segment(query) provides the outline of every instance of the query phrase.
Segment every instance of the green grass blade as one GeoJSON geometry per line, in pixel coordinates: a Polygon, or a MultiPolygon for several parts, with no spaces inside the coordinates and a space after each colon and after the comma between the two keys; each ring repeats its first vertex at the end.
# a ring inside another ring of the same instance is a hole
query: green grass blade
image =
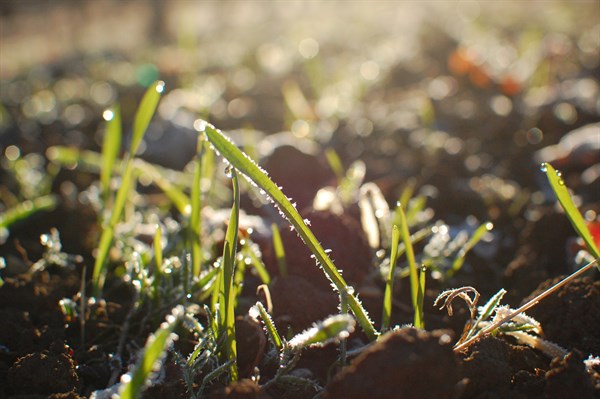
{"type": "Polygon", "coordinates": [[[279,229],[276,223],[272,223],[271,227],[274,250],[277,261],[278,268],[280,275],[284,277],[287,276],[287,271],[285,250],[283,244],[279,229]]]}
{"type": "Polygon", "coordinates": [[[160,224],[157,224],[155,233],[153,243],[155,257],[156,275],[162,275],[163,260],[162,237],[162,229],[160,224]]]}
{"type": "Polygon", "coordinates": [[[117,163],[117,158],[119,154],[121,147],[122,128],[120,110],[119,105],[114,105],[111,110],[107,113],[110,117],[107,124],[102,147],[102,163],[100,175],[101,190],[104,200],[104,204],[107,204],[110,194],[110,179],[117,163]]]}
{"type": "Polygon", "coordinates": [[[199,136],[197,144],[197,153],[191,190],[191,198],[190,233],[192,244],[192,254],[193,276],[200,276],[202,259],[202,250],[200,241],[201,223],[201,219],[200,217],[202,204],[201,203],[201,190],[202,166],[202,156],[204,152],[204,140],[200,140],[202,136],[199,136]]]}
{"type": "Polygon", "coordinates": [[[337,179],[338,183],[344,179],[345,175],[343,166],[340,158],[336,151],[332,148],[328,148],[325,152],[326,159],[331,169],[334,173],[337,179]]]}
{"type": "MultiPolygon", "coordinates": [[[[279,333],[275,326],[273,321],[271,317],[266,310],[261,302],[257,302],[254,308],[258,311],[262,321],[263,321],[266,330],[273,344],[276,348],[279,353],[282,350],[284,345],[279,333]]],[[[252,309],[251,312],[255,312],[252,309]]]]}
{"type": "Polygon", "coordinates": [[[271,279],[269,274],[264,263],[257,254],[252,241],[248,238],[246,242],[245,248],[243,250],[244,256],[249,257],[252,265],[256,271],[262,282],[262,283],[267,285],[270,284],[271,279]]]}
{"type": "MultiPolygon", "coordinates": [[[[417,270],[413,248],[406,217],[402,204],[398,202],[397,214],[399,218],[399,224],[401,236],[404,245],[409,268],[409,275],[411,290],[411,296],[413,307],[415,310],[415,316],[417,313],[417,307],[418,279],[417,270]]],[[[420,328],[416,324],[415,327],[420,328]]]]}
{"type": "Polygon", "coordinates": [[[58,202],[56,196],[52,195],[45,195],[31,200],[27,200],[6,210],[4,213],[0,214],[0,229],[8,229],[13,224],[26,219],[37,212],[53,210],[56,206],[58,202]]]}
{"type": "Polygon", "coordinates": [[[307,347],[314,345],[324,345],[334,340],[346,338],[354,330],[355,320],[347,314],[339,314],[328,317],[324,320],[315,324],[314,326],[293,337],[288,343],[289,346],[292,350],[297,352],[307,347]]]}
{"type": "Polygon", "coordinates": [[[446,274],[445,278],[447,279],[452,277],[455,273],[459,271],[464,263],[467,254],[483,237],[487,232],[493,230],[493,224],[490,222],[485,222],[478,227],[470,238],[460,250],[455,259],[450,270],[446,274]]]}
{"type": "Polygon", "coordinates": [[[191,206],[190,199],[182,190],[172,183],[170,179],[165,176],[161,170],[154,165],[144,162],[139,159],[136,159],[135,164],[135,169],[147,175],[165,194],[181,214],[185,216],[189,215],[191,206]]]}
{"type": "Polygon", "coordinates": [[[136,113],[133,125],[133,134],[129,153],[131,157],[135,156],[144,135],[157,107],[161,94],[164,90],[164,82],[160,81],[156,81],[149,87],[141,101],[136,113]]]}
{"type": "Polygon", "coordinates": [[[425,329],[424,316],[424,301],[427,269],[424,265],[419,271],[419,282],[417,296],[417,304],[415,312],[415,319],[414,324],[416,328],[425,329]]]}
{"type": "Polygon", "coordinates": [[[236,381],[238,377],[236,358],[237,354],[235,331],[235,290],[233,285],[234,281],[235,266],[238,235],[240,200],[239,187],[237,175],[235,169],[231,169],[231,174],[234,198],[228,226],[226,232],[223,252],[222,265],[219,295],[219,309],[220,313],[219,322],[219,335],[225,337],[225,346],[221,354],[223,361],[232,361],[231,368],[231,377],[232,381],[236,381]]]}
{"type": "MultiPolygon", "coordinates": [[[[217,151],[230,162],[230,164],[266,192],[268,196],[272,199],[283,215],[292,225],[313,254],[329,278],[340,292],[347,288],[347,284],[312,232],[306,225],[303,219],[291,202],[259,166],[233,144],[224,134],[207,123],[203,130],[208,139],[217,151]]],[[[367,313],[354,295],[349,295],[349,305],[361,326],[369,338],[373,340],[377,337],[377,333],[368,317],[367,313]]]]}
{"type": "Polygon", "coordinates": [[[109,251],[112,245],[115,227],[120,220],[124,210],[130,192],[134,185],[135,181],[134,175],[135,169],[134,160],[133,156],[137,150],[134,145],[139,145],[147,127],[149,122],[152,117],[164,86],[163,82],[157,82],[154,86],[148,89],[138,109],[134,123],[134,134],[131,151],[125,162],[124,170],[122,176],[121,184],[117,192],[116,196],[108,223],[104,228],[101,235],[93,272],[93,292],[94,296],[99,296],[103,287],[105,279],[105,269],[109,251]]]}
{"type": "Polygon", "coordinates": [[[600,258],[600,252],[597,247],[585,222],[579,211],[572,201],[569,193],[559,172],[554,169],[549,163],[543,163],[541,170],[545,173],[558,200],[579,236],[582,238],[591,254],[596,258],[600,258]]]}
{"type": "Polygon", "coordinates": [[[400,237],[400,230],[398,226],[394,224],[392,231],[391,249],[389,269],[388,276],[387,275],[384,297],[382,317],[382,326],[381,331],[387,330],[390,324],[391,317],[392,303],[393,288],[396,264],[398,256],[398,249],[400,237]]]}
{"type": "Polygon", "coordinates": [[[137,362],[132,375],[126,375],[131,378],[126,378],[120,390],[119,395],[120,399],[139,399],[143,390],[150,378],[153,372],[159,367],[167,349],[176,337],[173,333],[174,329],[184,308],[178,307],[173,310],[173,314],[167,316],[167,321],[153,334],[148,339],[140,358],[137,362]]]}

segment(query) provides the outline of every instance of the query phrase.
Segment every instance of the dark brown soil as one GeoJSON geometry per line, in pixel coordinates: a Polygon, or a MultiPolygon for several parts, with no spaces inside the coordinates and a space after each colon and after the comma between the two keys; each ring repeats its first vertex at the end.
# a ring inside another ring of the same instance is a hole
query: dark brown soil
{"type": "MultiPolygon", "coordinates": [[[[322,24],[315,4],[273,4],[270,11],[243,8],[247,2],[197,2],[217,25],[193,21],[208,34],[170,37],[178,45],[143,42],[143,55],[75,54],[46,63],[55,54],[65,54],[61,39],[41,48],[39,32],[22,43],[40,65],[14,72],[13,54],[2,57],[0,75],[0,214],[29,198],[24,188],[36,175],[19,179],[9,158],[37,155],[41,164],[34,171],[53,175],[47,191],[57,199],[57,207],[30,216],[0,231],[0,256],[5,260],[0,291],[0,398],[82,399],[116,384],[135,362],[149,334],[155,331],[176,301],[184,302],[207,331],[209,323],[203,308],[211,299],[182,295],[183,279],[174,283],[160,307],[131,284],[124,253],[137,245],[151,245],[152,235],[126,236],[110,256],[108,280],[101,298],[91,298],[91,276],[100,230],[98,173],[81,164],[62,167],[50,161],[47,148],[56,145],[99,151],[104,131],[103,109],[119,99],[123,116],[125,151],[137,103],[144,91],[140,80],[144,67],[152,66],[166,83],[165,106],[152,122],[141,158],[181,171],[195,154],[198,132],[191,126],[200,115],[226,131],[237,129],[234,142],[248,149],[299,210],[369,312],[377,329],[380,325],[384,287],[378,250],[370,247],[360,223],[360,210],[355,197],[342,213],[311,208],[318,189],[339,183],[324,152],[333,149],[346,169],[358,159],[366,164],[364,182],[376,183],[393,210],[404,188],[413,185],[434,219],[415,223],[411,232],[444,221],[455,240],[459,231],[490,220],[495,229],[466,256],[463,268],[447,280],[442,260],[426,275],[425,330],[406,327],[414,319],[408,278],[396,279],[393,295],[392,329],[371,344],[359,328],[347,338],[347,365],[341,366],[338,343],[304,349],[294,368],[278,376],[280,358],[260,323],[249,318],[247,308],[266,297],[255,291],[261,279],[248,266],[238,302],[236,328],[239,381],[228,385],[226,373],[203,385],[211,366],[186,379],[184,360],[199,342],[199,335],[177,329],[179,339],[169,350],[158,376],[143,393],[143,399],[189,399],[190,387],[209,399],[444,399],[583,399],[600,397],[600,369],[586,370],[583,360],[600,354],[600,275],[596,269],[562,288],[526,312],[541,323],[544,338],[564,348],[567,356],[552,358],[505,335],[486,336],[458,354],[451,349],[470,314],[464,304],[456,304],[452,319],[432,305],[442,290],[472,285],[481,293],[481,304],[502,287],[508,291],[502,302],[515,307],[546,289],[576,269],[576,252],[583,248],[538,166],[542,160],[557,166],[600,245],[600,158],[594,129],[600,128],[597,8],[584,1],[575,5],[552,2],[495,7],[491,2],[459,2],[455,9],[407,8],[419,15],[418,32],[394,19],[364,21],[367,34],[358,42],[353,31],[363,17],[401,15],[399,3],[375,2],[347,19],[345,12],[360,2],[332,4],[330,24],[322,24]],[[45,263],[35,272],[32,265],[46,255],[39,236],[54,229],[60,233],[63,252],[78,255],[61,264],[45,263]],[[592,132],[585,140],[545,159],[539,153],[559,145],[581,126],[592,132]],[[324,34],[310,25],[289,30],[284,25],[304,12],[331,32],[324,34]],[[297,42],[310,33],[320,40],[316,58],[304,57],[297,42]],[[110,88],[110,100],[98,102],[92,87],[110,88]],[[61,309],[61,300],[70,300],[78,306],[74,316],[61,309]],[[253,25],[242,32],[229,25],[229,18],[253,25]],[[518,11],[499,23],[495,11],[518,11]],[[369,79],[373,61],[379,76],[369,79]],[[483,26],[488,39],[478,40],[483,26]]],[[[270,277],[273,321],[286,340],[339,310],[339,297],[295,231],[253,192],[242,190],[242,209],[257,220],[252,238],[259,246],[270,277]],[[284,273],[278,267],[269,230],[271,223],[279,224],[286,255],[284,273]]],[[[133,15],[154,15],[152,40],[168,34],[164,19],[178,19],[164,1],[134,2],[119,16],[112,2],[88,2],[69,15],[71,1],[57,1],[23,24],[16,23],[20,12],[31,16],[36,2],[0,2],[0,45],[14,48],[17,36],[45,20],[80,23],[81,16],[109,7],[102,36],[127,39],[112,18],[122,17],[127,28],[133,15]]],[[[175,232],[165,251],[184,262],[189,251],[188,217],[180,214],[160,189],[141,181],[136,189],[143,194],[127,212],[153,226],[159,214],[175,232]]],[[[229,207],[228,182],[211,185],[226,192],[205,192],[207,208],[229,207]]],[[[223,222],[206,240],[211,263],[222,253],[223,222]]],[[[426,245],[426,240],[414,246],[419,263],[426,245]]],[[[196,3],[179,1],[172,10],[196,3]]],[[[402,255],[398,268],[408,265],[402,255]]]]}
{"type": "Polygon", "coordinates": [[[430,397],[441,398],[452,398],[459,378],[458,364],[452,351],[452,339],[448,332],[438,330],[430,332],[421,331],[411,328],[404,328],[388,334],[362,353],[347,367],[338,374],[327,387],[323,396],[328,399],[358,399],[370,397],[385,399],[406,399],[430,397]]]}

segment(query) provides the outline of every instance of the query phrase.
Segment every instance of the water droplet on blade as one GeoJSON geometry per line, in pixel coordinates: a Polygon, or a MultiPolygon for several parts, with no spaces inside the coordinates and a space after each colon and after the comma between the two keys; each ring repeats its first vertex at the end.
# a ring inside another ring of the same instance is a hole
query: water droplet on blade
{"type": "Polygon", "coordinates": [[[544,161],[544,163],[541,163],[540,168],[541,171],[545,173],[546,171],[547,173],[547,165],[544,161]]]}
{"type": "Polygon", "coordinates": [[[229,165],[225,168],[224,172],[225,174],[228,178],[232,178],[232,171],[233,169],[231,165],[229,165]]]}
{"type": "Polygon", "coordinates": [[[162,93],[164,91],[165,83],[164,81],[158,81],[155,87],[155,89],[158,93],[162,93]]]}

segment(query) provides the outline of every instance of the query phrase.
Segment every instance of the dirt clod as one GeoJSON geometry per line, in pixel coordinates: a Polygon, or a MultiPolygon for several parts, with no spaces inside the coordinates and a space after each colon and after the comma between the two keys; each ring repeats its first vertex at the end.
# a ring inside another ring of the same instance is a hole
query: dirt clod
{"type": "Polygon", "coordinates": [[[448,333],[442,330],[430,332],[421,331],[411,328],[404,328],[389,333],[358,357],[327,386],[324,398],[331,399],[357,399],[362,398],[397,399],[420,398],[452,398],[455,385],[459,380],[456,361],[453,354],[448,333]]]}

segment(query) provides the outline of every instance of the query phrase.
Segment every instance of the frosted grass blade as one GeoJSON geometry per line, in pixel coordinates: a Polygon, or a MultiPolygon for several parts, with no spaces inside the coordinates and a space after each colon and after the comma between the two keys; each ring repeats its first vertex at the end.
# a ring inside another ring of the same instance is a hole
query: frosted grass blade
{"type": "MultiPolygon", "coordinates": [[[[208,139],[217,151],[236,169],[266,192],[280,210],[282,214],[292,225],[314,255],[328,277],[339,291],[347,289],[347,284],[312,232],[306,225],[303,219],[291,202],[261,168],[244,153],[240,150],[220,131],[207,123],[203,130],[208,139]]],[[[372,341],[376,338],[377,334],[366,312],[354,294],[349,296],[349,305],[365,333],[372,341]]]]}
{"type": "Polygon", "coordinates": [[[582,238],[591,254],[596,258],[600,258],[600,252],[595,243],[588,228],[587,227],[584,220],[579,211],[573,202],[561,176],[559,172],[554,169],[549,163],[543,163],[541,169],[545,173],[558,200],[579,236],[582,238]]]}
{"type": "Polygon", "coordinates": [[[183,312],[183,308],[179,306],[173,310],[172,314],[167,317],[167,321],[163,323],[157,331],[149,337],[140,358],[137,362],[134,370],[132,374],[127,374],[121,381],[125,380],[122,385],[119,394],[120,399],[135,399],[140,398],[143,390],[152,375],[159,367],[167,349],[176,337],[173,333],[174,328],[183,312]]]}

